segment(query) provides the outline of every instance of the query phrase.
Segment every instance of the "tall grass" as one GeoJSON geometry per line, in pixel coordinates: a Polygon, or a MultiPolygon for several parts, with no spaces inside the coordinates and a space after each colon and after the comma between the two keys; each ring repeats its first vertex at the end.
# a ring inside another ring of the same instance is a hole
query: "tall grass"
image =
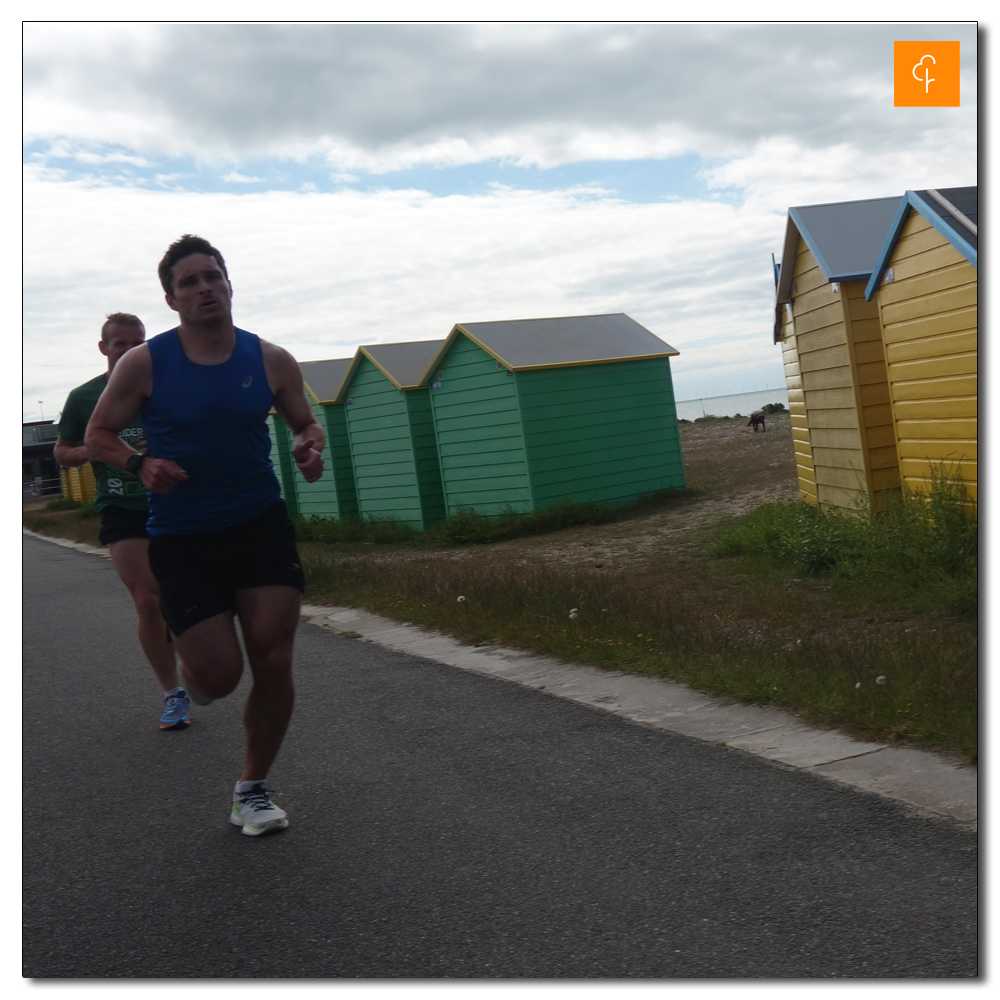
{"type": "Polygon", "coordinates": [[[975,632],[960,623],[920,629],[840,627],[820,636],[802,625],[800,606],[773,598],[768,586],[745,582],[734,590],[719,567],[686,574],[683,567],[609,571],[545,561],[526,562],[513,553],[493,549],[489,558],[442,559],[410,553],[384,553],[378,558],[357,557],[315,544],[300,548],[311,601],[358,606],[449,633],[470,643],[500,643],[599,666],[668,677],[710,693],[749,702],[784,705],[817,722],[839,725],[864,737],[907,740],[956,749],[975,760],[977,737],[975,632]]]}
{"type": "Polygon", "coordinates": [[[758,556],[777,564],[789,565],[806,575],[827,574],[912,595],[919,605],[939,607],[960,614],[975,614],[978,597],[978,531],[964,483],[936,469],[929,492],[902,491],[881,495],[874,511],[867,500],[854,511],[817,508],[803,502],[788,501],[764,504],[749,514],[738,527],[724,535],[714,546],[713,553],[724,556],[758,556]]]}

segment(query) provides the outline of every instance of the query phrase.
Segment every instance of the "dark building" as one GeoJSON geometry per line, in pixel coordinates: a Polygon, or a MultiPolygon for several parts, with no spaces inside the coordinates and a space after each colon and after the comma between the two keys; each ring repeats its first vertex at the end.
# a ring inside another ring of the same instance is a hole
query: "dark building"
{"type": "Polygon", "coordinates": [[[53,455],[54,447],[58,434],[58,427],[51,419],[22,423],[22,487],[23,501],[28,504],[36,497],[50,495],[60,495],[62,491],[58,464],[53,455]]]}

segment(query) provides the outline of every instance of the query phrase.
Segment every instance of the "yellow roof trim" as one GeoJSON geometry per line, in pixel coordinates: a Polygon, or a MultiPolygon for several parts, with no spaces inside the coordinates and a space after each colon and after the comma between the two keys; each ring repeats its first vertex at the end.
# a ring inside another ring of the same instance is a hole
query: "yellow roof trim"
{"type": "Polygon", "coordinates": [[[645,355],[594,359],[526,366],[514,366],[472,334],[460,324],[456,324],[444,342],[420,380],[420,384],[428,383],[430,373],[434,370],[451,347],[460,332],[486,353],[511,371],[527,371],[580,366],[657,358],[678,356],[680,352],[676,350],[645,355]]]}
{"type": "MultiPolygon", "coordinates": [[[[396,388],[401,391],[405,388],[369,353],[364,346],[360,346],[358,351],[361,354],[375,365],[392,384],[396,388]]],[[[350,373],[353,373],[353,366],[352,369],[350,373]]]]}
{"type": "Polygon", "coordinates": [[[321,405],[321,402],[316,394],[305,380],[303,378],[303,385],[306,390],[316,403],[317,405],[321,405]]]}
{"type": "Polygon", "coordinates": [[[443,342],[440,349],[435,355],[419,381],[418,385],[423,386],[430,381],[430,373],[435,369],[456,340],[459,333],[467,337],[482,350],[509,369],[514,370],[512,366],[503,358],[475,337],[460,324],[455,324],[448,336],[443,342]]]}
{"type": "Polygon", "coordinates": [[[527,371],[582,366],[638,360],[678,356],[680,352],[675,349],[674,351],[623,357],[607,358],[526,366],[517,367],[509,366],[515,371],[527,371]]]}
{"type": "Polygon", "coordinates": [[[339,403],[344,401],[355,371],[356,371],[362,357],[362,351],[359,346],[351,363],[348,368],[342,381],[338,387],[337,392],[333,401],[339,403]]]}

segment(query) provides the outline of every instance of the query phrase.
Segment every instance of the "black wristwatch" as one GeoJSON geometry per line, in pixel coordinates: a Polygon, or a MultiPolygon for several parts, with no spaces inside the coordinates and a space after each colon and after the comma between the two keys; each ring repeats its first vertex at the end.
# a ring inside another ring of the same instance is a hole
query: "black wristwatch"
{"type": "Polygon", "coordinates": [[[148,456],[144,453],[138,453],[129,457],[125,464],[125,469],[129,474],[137,475],[139,467],[144,459],[148,456]]]}

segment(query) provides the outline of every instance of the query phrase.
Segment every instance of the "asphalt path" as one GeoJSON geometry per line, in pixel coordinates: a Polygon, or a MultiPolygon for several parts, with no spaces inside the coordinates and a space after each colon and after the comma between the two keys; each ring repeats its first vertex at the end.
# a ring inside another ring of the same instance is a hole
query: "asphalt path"
{"type": "Polygon", "coordinates": [[[193,726],[181,732],[158,731],[159,692],[137,643],[130,599],[107,561],[26,537],[24,544],[24,975],[28,977],[591,978],[967,977],[978,975],[976,835],[949,821],[924,818],[895,803],[734,751],[653,729],[557,697],[302,625],[296,646],[297,710],[269,785],[292,823],[285,833],[249,838],[227,822],[233,786],[242,764],[241,710],[248,678],[231,698],[193,711],[193,726]]]}

